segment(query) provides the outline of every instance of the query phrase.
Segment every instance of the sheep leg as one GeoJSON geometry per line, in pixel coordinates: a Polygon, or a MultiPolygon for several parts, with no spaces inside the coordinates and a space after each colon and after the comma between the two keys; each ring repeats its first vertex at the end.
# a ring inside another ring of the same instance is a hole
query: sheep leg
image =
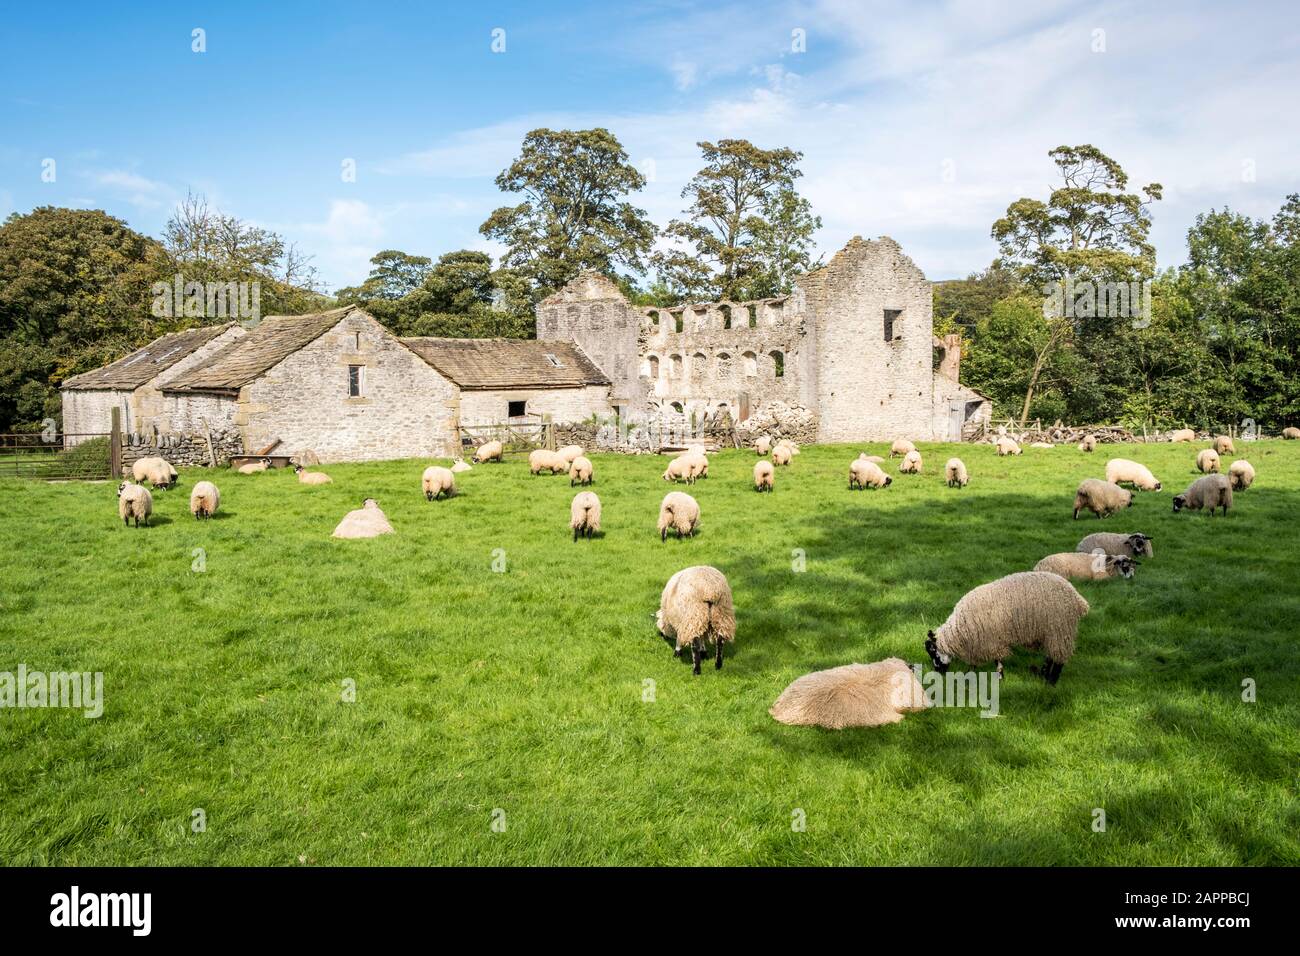
{"type": "Polygon", "coordinates": [[[573,532],[573,542],[577,542],[579,535],[579,527],[574,525],[573,532]]]}
{"type": "Polygon", "coordinates": [[[1038,674],[1050,685],[1055,685],[1059,679],[1063,665],[1054,661],[1049,657],[1045,657],[1043,667],[1038,674]]]}
{"type": "Polygon", "coordinates": [[[693,649],[693,674],[698,675],[701,673],[702,641],[698,638],[693,641],[692,647],[693,649]]]}
{"type": "Polygon", "coordinates": [[[716,658],[715,669],[718,670],[722,669],[723,663],[723,642],[720,637],[715,639],[716,649],[716,658]]]}

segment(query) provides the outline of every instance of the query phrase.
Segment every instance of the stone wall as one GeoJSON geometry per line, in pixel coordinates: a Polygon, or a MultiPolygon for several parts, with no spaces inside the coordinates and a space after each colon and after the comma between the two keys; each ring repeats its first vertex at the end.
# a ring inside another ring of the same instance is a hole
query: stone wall
{"type": "Polygon", "coordinates": [[[638,336],[641,320],[640,312],[628,303],[614,283],[599,273],[585,272],[539,305],[536,315],[536,335],[539,340],[574,341],[611,380],[610,401],[612,405],[626,407],[638,401],[641,390],[638,381],[638,336]]]}
{"type": "MultiPolygon", "coordinates": [[[[205,435],[123,433],[121,458],[124,474],[129,475],[131,466],[137,460],[145,457],[160,456],[176,467],[201,467],[210,465],[209,448],[205,435]]],[[[243,453],[243,439],[237,430],[220,430],[212,432],[212,449],[219,467],[227,466],[231,457],[243,453]]]]}
{"type": "Polygon", "coordinates": [[[162,390],[167,383],[210,359],[213,355],[247,333],[240,325],[235,325],[169,368],[135,391],[132,396],[132,414],[130,423],[124,422],[124,429],[138,430],[155,429],[163,434],[194,429],[195,424],[188,421],[172,423],[169,411],[175,407],[162,390]]]}
{"type": "Polygon", "coordinates": [[[110,433],[112,410],[115,406],[121,410],[121,426],[124,430],[131,427],[131,392],[119,390],[102,390],[64,389],[61,393],[62,416],[65,447],[71,447],[96,435],[110,433]]]}
{"type": "Polygon", "coordinates": [[[605,384],[571,388],[522,389],[500,390],[462,390],[460,400],[460,422],[465,425],[479,425],[510,421],[508,404],[513,401],[525,401],[525,412],[527,416],[543,415],[558,423],[581,422],[595,416],[607,416],[611,413],[610,387],[605,384]]]}

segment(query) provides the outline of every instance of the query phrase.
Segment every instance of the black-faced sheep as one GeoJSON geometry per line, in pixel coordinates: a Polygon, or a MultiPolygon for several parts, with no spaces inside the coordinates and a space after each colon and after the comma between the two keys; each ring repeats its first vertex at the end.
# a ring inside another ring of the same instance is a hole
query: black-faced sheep
{"type": "Polygon", "coordinates": [[[484,444],[477,449],[472,459],[475,464],[491,461],[495,461],[499,463],[503,462],[503,447],[502,442],[494,440],[484,444]]]}
{"type": "Polygon", "coordinates": [[[871,664],[850,664],[803,675],[786,687],[768,712],[780,723],[801,726],[817,726],[837,730],[850,727],[873,727],[900,722],[905,714],[924,710],[930,705],[913,670],[900,658],[890,658],[871,664]]]}
{"type": "Polygon", "coordinates": [[[1231,437],[1226,435],[1219,435],[1214,438],[1212,444],[1213,449],[1221,456],[1228,454],[1235,454],[1235,446],[1231,437]]]}
{"type": "Polygon", "coordinates": [[[945,673],[954,659],[976,666],[997,662],[999,676],[1003,671],[1003,661],[1017,647],[1043,651],[1044,668],[1030,670],[1054,685],[1075,650],[1079,620],[1089,612],[1089,604],[1066,579],[1049,572],[1031,571],[1015,573],[973,589],[962,598],[942,625],[928,634],[925,647],[936,670],[945,673]]]}
{"type": "Polygon", "coordinates": [[[149,490],[141,485],[128,481],[124,481],[119,484],[117,491],[119,506],[119,515],[126,526],[134,519],[136,529],[140,527],[141,520],[148,527],[153,505],[152,496],[149,490]]]}
{"type": "Polygon", "coordinates": [[[1108,461],[1105,469],[1106,481],[1116,484],[1132,484],[1136,489],[1146,491],[1160,491],[1162,487],[1161,483],[1147,467],[1131,460],[1116,458],[1108,461]]]}
{"type": "Polygon", "coordinates": [[[1221,462],[1218,453],[1212,449],[1204,449],[1197,454],[1196,465],[1197,470],[1203,473],[1219,473],[1221,469],[1221,462]]]}
{"type": "Polygon", "coordinates": [[[922,474],[922,459],[921,455],[918,451],[914,450],[906,455],[900,465],[900,474],[922,474]]]}
{"type": "Polygon", "coordinates": [[[394,530],[375,499],[366,498],[361,508],[348,512],[332,533],[332,537],[344,539],[359,539],[376,537],[383,534],[393,534],[394,530]]]}
{"type": "Polygon", "coordinates": [[[892,477],[887,475],[876,463],[864,458],[859,458],[851,462],[849,473],[849,489],[880,488],[889,487],[892,483],[892,477]]]}
{"type": "Polygon", "coordinates": [[[543,449],[536,449],[529,454],[529,467],[531,475],[537,475],[544,470],[548,471],[551,475],[565,473],[569,470],[569,463],[556,452],[543,449]]]}
{"type": "Polygon", "coordinates": [[[659,633],[674,643],[676,657],[689,645],[693,653],[693,673],[697,675],[701,672],[700,664],[705,646],[711,642],[716,648],[716,670],[723,667],[723,643],[735,642],[736,628],[732,592],[724,575],[716,568],[709,566],[695,566],[679,571],[670,578],[662,593],[660,607],[656,615],[656,623],[659,633]]]}
{"type": "Polygon", "coordinates": [[[601,502],[595,493],[588,491],[577,493],[571,504],[570,526],[573,532],[573,538],[575,542],[581,537],[591,538],[600,531],[601,515],[601,502]]]}
{"type": "Polygon", "coordinates": [[[772,439],[768,436],[762,436],[756,440],[755,445],[756,454],[761,457],[769,454],[772,446],[772,439]]]}
{"type": "Polygon", "coordinates": [[[1095,450],[1097,443],[1096,435],[1088,434],[1083,439],[1078,446],[1079,450],[1086,453],[1090,453],[1095,450]]]}
{"type": "Polygon", "coordinates": [[[1153,541],[1148,535],[1141,533],[1098,532],[1087,536],[1080,541],[1076,547],[1076,551],[1091,554],[1098,551],[1111,555],[1137,557],[1153,557],[1153,541]]]}
{"type": "Polygon", "coordinates": [[[237,473],[243,475],[250,475],[266,471],[271,465],[270,459],[264,457],[255,462],[247,463],[238,467],[237,473]]]}
{"type": "Polygon", "coordinates": [[[949,458],[945,468],[945,476],[948,487],[966,487],[969,481],[967,469],[963,461],[959,458],[949,458]]]}
{"type": "Polygon", "coordinates": [[[1113,483],[1096,479],[1085,479],[1078,487],[1074,504],[1074,519],[1078,518],[1080,511],[1089,510],[1101,518],[1107,517],[1111,514],[1130,506],[1132,501],[1132,492],[1113,483]]]}
{"type": "Polygon", "coordinates": [[[774,484],[774,469],[772,464],[767,461],[759,461],[754,465],[753,474],[755,489],[760,492],[766,491],[772,492],[774,484]]]}
{"type": "Polygon", "coordinates": [[[433,501],[443,496],[450,497],[454,496],[456,492],[454,473],[448,468],[437,466],[428,466],[422,474],[422,491],[427,501],[433,501]]]}
{"type": "Polygon", "coordinates": [[[189,504],[190,510],[196,519],[204,519],[209,518],[218,510],[220,499],[219,490],[215,484],[210,481],[205,480],[197,482],[192,490],[189,504]]]}
{"type": "Polygon", "coordinates": [[[692,496],[679,492],[670,492],[663,499],[659,514],[657,529],[662,541],[666,541],[669,530],[675,531],[679,539],[685,536],[694,536],[700,515],[699,505],[692,496]]]}
{"type": "Polygon", "coordinates": [[[771,457],[772,463],[777,466],[788,466],[792,459],[793,453],[789,446],[783,445],[779,445],[772,449],[771,457]]]}
{"type": "Polygon", "coordinates": [[[1175,513],[1184,510],[1195,510],[1208,509],[1210,516],[1214,515],[1216,508],[1221,507],[1225,516],[1233,502],[1233,492],[1229,478],[1221,474],[1212,474],[1195,480],[1183,494],[1173,497],[1173,509],[1175,513]]]}
{"type": "Polygon", "coordinates": [[[293,468],[300,484],[315,486],[328,484],[332,483],[332,478],[328,475],[322,472],[311,472],[304,470],[303,465],[297,465],[293,468]]]}
{"type": "Polygon", "coordinates": [[[1044,557],[1034,566],[1033,570],[1053,573],[1069,580],[1107,580],[1115,577],[1132,578],[1137,562],[1133,557],[1112,555],[1099,551],[1095,553],[1085,553],[1077,551],[1058,553],[1044,557]]]}
{"type": "Polygon", "coordinates": [[[594,470],[592,462],[584,456],[580,455],[573,459],[570,465],[569,472],[571,487],[576,484],[587,485],[594,483],[594,470]]]}
{"type": "Polygon", "coordinates": [[[1255,478],[1255,471],[1253,467],[1246,459],[1232,461],[1228,472],[1231,485],[1234,491],[1242,491],[1247,489],[1252,485],[1255,478]]]}
{"type": "Polygon", "coordinates": [[[174,467],[163,458],[154,456],[137,459],[132,465],[132,474],[137,484],[147,480],[155,489],[166,489],[171,487],[176,483],[177,473],[174,467]]]}

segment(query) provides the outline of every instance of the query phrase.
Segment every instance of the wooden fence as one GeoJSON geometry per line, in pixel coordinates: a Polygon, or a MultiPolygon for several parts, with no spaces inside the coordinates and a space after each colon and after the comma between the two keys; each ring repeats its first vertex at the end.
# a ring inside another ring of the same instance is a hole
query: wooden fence
{"type": "Polygon", "coordinates": [[[466,449],[475,449],[490,441],[501,441],[505,453],[524,453],[539,448],[555,449],[554,424],[549,421],[540,419],[534,422],[516,422],[470,425],[460,425],[458,429],[461,448],[466,449]]]}

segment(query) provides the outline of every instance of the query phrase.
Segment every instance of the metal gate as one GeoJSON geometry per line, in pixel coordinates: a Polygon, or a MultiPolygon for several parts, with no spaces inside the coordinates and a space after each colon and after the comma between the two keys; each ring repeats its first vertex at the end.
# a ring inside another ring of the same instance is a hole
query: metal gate
{"type": "Polygon", "coordinates": [[[48,431],[36,433],[0,434],[0,476],[43,480],[106,479],[115,476],[113,435],[109,433],[57,433],[48,431]]]}

